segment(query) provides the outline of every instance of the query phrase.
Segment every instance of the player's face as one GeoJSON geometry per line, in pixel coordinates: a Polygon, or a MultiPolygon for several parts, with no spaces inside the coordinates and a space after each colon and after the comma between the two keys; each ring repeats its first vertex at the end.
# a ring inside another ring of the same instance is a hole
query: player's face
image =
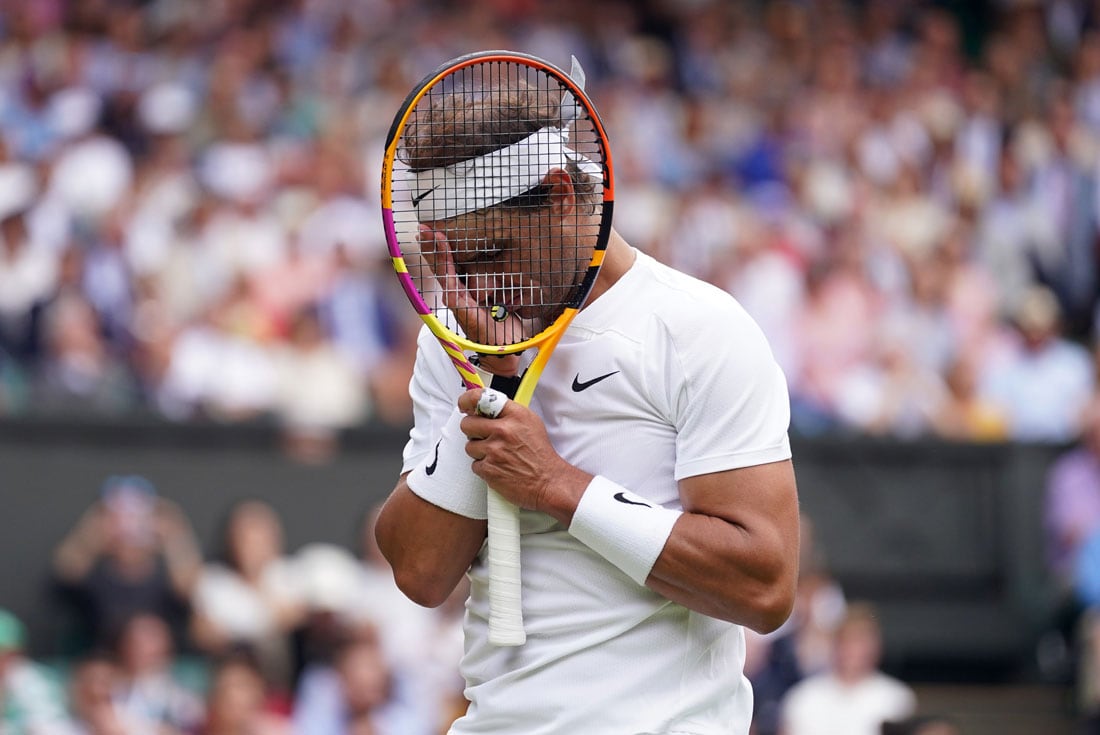
{"type": "Polygon", "coordinates": [[[486,309],[497,309],[500,314],[515,314],[525,320],[540,319],[552,320],[562,311],[562,304],[570,299],[590,262],[599,224],[597,217],[579,216],[571,202],[566,208],[556,204],[535,210],[498,209],[486,214],[457,218],[466,220],[446,233],[457,272],[474,299],[486,309]]]}
{"type": "Polygon", "coordinates": [[[525,319],[533,319],[544,315],[547,310],[557,310],[557,305],[567,298],[581,264],[577,262],[575,239],[546,222],[546,218],[537,214],[508,213],[494,218],[489,227],[479,230],[465,241],[453,241],[456,270],[467,288],[478,303],[487,308],[502,308],[525,319]]]}

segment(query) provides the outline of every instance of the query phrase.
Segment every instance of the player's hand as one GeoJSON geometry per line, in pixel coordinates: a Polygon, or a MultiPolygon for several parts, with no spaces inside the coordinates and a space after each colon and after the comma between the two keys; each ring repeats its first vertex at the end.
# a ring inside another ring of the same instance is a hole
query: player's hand
{"type": "MultiPolygon", "coordinates": [[[[445,305],[455,317],[467,337],[474,342],[486,345],[506,345],[527,339],[526,327],[518,316],[510,313],[502,318],[494,318],[490,304],[493,288],[490,277],[485,275],[459,276],[450,245],[444,233],[420,224],[419,239],[422,254],[442,288],[445,305]],[[467,287],[472,281],[474,288],[473,294],[467,287]]],[[[519,372],[520,361],[519,355],[482,355],[480,362],[481,367],[496,375],[513,376],[519,372]]]]}
{"type": "Polygon", "coordinates": [[[562,459],[551,444],[542,420],[527,407],[509,399],[495,419],[477,414],[477,404],[483,389],[474,389],[464,393],[459,399],[458,406],[466,415],[460,426],[469,439],[465,452],[473,459],[472,468],[488,485],[510,502],[522,508],[556,514],[553,510],[562,505],[562,494],[578,487],[583,490],[591,478],[562,459]],[[569,483],[575,477],[577,482],[569,483]]]}

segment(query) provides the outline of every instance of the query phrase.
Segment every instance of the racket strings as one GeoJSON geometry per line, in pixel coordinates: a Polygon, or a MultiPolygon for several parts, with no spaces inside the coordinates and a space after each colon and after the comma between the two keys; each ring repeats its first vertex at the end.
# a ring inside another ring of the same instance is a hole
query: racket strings
{"type": "Polygon", "coordinates": [[[518,63],[493,61],[468,65],[442,78],[422,96],[412,114],[399,156],[410,170],[405,184],[394,178],[394,218],[401,237],[402,254],[411,277],[426,303],[451,310],[470,340],[495,348],[526,341],[550,327],[568,308],[578,306],[600,230],[602,144],[591,120],[564,83],[539,68],[518,63]],[[574,205],[556,213],[553,205],[571,187],[574,205]],[[548,174],[555,169],[565,169],[568,183],[548,174]]]}

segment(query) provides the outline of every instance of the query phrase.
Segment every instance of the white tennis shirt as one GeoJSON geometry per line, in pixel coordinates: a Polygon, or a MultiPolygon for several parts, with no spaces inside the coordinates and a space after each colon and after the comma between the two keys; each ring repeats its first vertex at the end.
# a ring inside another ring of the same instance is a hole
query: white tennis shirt
{"type": "MultiPolygon", "coordinates": [[[[742,672],[746,648],[741,627],[691,611],[637,584],[544,514],[524,511],[521,520],[522,602],[527,641],[522,647],[495,647],[488,643],[485,549],[469,572],[472,585],[465,621],[466,651],[461,664],[471,708],[450,730],[451,735],[637,735],[650,734],[733,735],[748,733],[752,707],[751,687],[742,672]]],[[[615,285],[579,313],[560,342],[537,386],[531,408],[542,418],[557,453],[577,467],[604,476],[657,504],[679,509],[677,479],[788,459],[789,401],[786,382],[760,329],[728,293],[667,267],[639,251],[636,262],[615,285]]],[[[427,458],[464,388],[448,358],[425,327],[410,389],[415,405],[415,424],[404,452],[404,472],[427,458]]]]}

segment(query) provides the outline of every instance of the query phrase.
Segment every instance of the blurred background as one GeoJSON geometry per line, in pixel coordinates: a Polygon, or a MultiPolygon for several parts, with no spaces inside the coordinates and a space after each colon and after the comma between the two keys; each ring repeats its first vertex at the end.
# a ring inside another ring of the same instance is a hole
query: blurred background
{"type": "Polygon", "coordinates": [[[615,225],[631,244],[733,293],[763,327],[788,377],[805,538],[799,605],[789,625],[771,637],[750,636],[749,674],[758,688],[757,735],[775,733],[795,684],[822,676],[891,676],[906,694],[882,717],[900,721],[890,732],[1094,733],[1100,700],[1100,396],[1100,250],[1100,3],[1089,0],[756,0],[482,0],[476,3],[385,0],[0,0],[0,733],[187,733],[258,732],[438,734],[461,708],[459,604],[428,612],[403,600],[370,542],[371,511],[393,485],[410,413],[406,389],[418,325],[386,262],[377,194],[384,137],[399,103],[422,76],[459,53],[496,48],[523,50],[565,67],[577,55],[611,138],[618,182],[615,225]]]}

